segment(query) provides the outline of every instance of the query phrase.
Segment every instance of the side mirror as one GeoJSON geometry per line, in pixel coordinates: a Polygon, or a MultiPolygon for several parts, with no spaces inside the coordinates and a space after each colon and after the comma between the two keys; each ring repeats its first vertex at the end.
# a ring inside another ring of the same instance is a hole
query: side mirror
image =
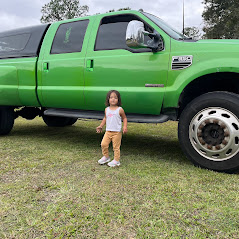
{"type": "Polygon", "coordinates": [[[127,27],[126,34],[126,43],[128,47],[136,49],[143,48],[147,48],[147,47],[144,43],[144,33],[143,35],[144,29],[144,25],[143,23],[139,21],[133,20],[134,21],[130,21],[127,27]]]}
{"type": "Polygon", "coordinates": [[[156,32],[152,33],[147,32],[144,28],[144,24],[142,22],[135,20],[131,21],[130,21],[127,27],[126,34],[126,42],[127,46],[134,49],[145,48],[150,48],[154,52],[160,51],[164,49],[164,46],[162,38],[160,34],[156,32]],[[152,39],[148,41],[147,40],[147,44],[144,43],[144,38],[145,34],[146,36],[150,36],[152,39]]]}

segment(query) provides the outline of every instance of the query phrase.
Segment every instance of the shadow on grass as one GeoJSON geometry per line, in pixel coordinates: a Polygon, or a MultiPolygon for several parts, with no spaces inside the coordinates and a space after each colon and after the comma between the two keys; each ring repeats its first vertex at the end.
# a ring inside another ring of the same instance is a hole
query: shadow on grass
{"type": "MultiPolygon", "coordinates": [[[[50,144],[59,145],[64,144],[66,148],[68,143],[72,147],[79,149],[82,145],[85,147],[90,147],[95,150],[100,150],[100,143],[104,134],[95,134],[95,128],[91,125],[90,127],[72,126],[62,128],[54,127],[49,127],[42,125],[26,125],[28,124],[21,126],[16,126],[9,136],[10,137],[16,137],[20,140],[24,140],[25,137],[33,141],[37,142],[38,139],[43,139],[50,144]]],[[[122,145],[122,155],[126,156],[131,155],[140,156],[140,158],[154,157],[159,159],[164,159],[172,161],[180,161],[180,163],[191,164],[186,158],[180,148],[178,140],[174,137],[169,134],[165,136],[153,136],[138,132],[135,131],[123,136],[122,145]]]]}

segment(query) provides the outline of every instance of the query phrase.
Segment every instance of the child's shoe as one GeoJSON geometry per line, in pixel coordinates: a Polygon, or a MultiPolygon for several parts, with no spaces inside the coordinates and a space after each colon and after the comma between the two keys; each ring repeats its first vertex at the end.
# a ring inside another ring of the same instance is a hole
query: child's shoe
{"type": "Polygon", "coordinates": [[[115,160],[113,160],[107,164],[109,167],[113,167],[120,166],[120,162],[115,160]]]}
{"type": "Polygon", "coordinates": [[[108,158],[104,156],[99,160],[98,159],[98,163],[102,165],[110,161],[110,160],[109,156],[108,158]]]}

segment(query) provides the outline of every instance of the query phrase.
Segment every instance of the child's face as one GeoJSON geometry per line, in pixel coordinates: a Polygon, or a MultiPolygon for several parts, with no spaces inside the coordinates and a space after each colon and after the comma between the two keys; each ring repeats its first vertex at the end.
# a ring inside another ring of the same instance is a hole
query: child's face
{"type": "Polygon", "coordinates": [[[109,104],[113,106],[116,106],[118,103],[118,99],[117,95],[113,92],[112,92],[109,99],[109,104]]]}

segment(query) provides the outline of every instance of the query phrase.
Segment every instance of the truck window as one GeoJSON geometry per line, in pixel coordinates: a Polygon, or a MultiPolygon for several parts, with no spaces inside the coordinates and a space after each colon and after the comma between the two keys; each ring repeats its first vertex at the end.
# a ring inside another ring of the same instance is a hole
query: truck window
{"type": "Polygon", "coordinates": [[[20,35],[16,35],[8,36],[0,38],[0,52],[18,51],[23,50],[25,47],[30,37],[30,34],[18,34],[20,35]]]}
{"type": "MultiPolygon", "coordinates": [[[[140,49],[134,50],[130,48],[126,45],[126,30],[129,22],[133,20],[136,20],[143,21],[137,17],[137,16],[130,14],[126,15],[119,15],[108,17],[104,17],[101,22],[98,32],[95,45],[95,51],[104,50],[124,49],[128,50],[132,52],[151,52],[151,50],[149,49],[140,49]]],[[[145,27],[148,31],[153,32],[153,29],[149,27],[149,26],[145,24],[145,27]]],[[[150,39],[147,35],[145,38],[145,42],[146,42],[150,39]]]]}
{"type": "Polygon", "coordinates": [[[49,24],[43,24],[45,25],[40,25],[11,30],[3,32],[0,33],[0,59],[10,58],[25,57],[37,57],[39,54],[39,52],[41,45],[42,40],[49,26],[49,24]]]}
{"type": "Polygon", "coordinates": [[[81,52],[82,47],[85,34],[89,21],[90,20],[83,20],[81,21],[77,21],[68,23],[64,23],[60,25],[56,33],[52,46],[51,50],[51,54],[70,53],[77,52],[81,52]]]}

